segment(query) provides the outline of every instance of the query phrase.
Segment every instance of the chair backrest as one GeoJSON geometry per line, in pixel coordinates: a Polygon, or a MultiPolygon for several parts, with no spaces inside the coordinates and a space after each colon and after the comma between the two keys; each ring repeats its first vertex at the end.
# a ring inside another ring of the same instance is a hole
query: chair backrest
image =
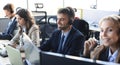
{"type": "Polygon", "coordinates": [[[55,16],[48,16],[48,20],[44,26],[42,28],[40,25],[41,31],[41,37],[42,39],[41,44],[45,43],[51,36],[53,32],[53,31],[57,29],[57,17],[55,16]]]}
{"type": "Polygon", "coordinates": [[[48,30],[47,28],[46,32],[49,36],[50,38],[51,36],[53,32],[53,31],[57,29],[57,16],[50,16],[48,19],[48,30]]]}
{"type": "Polygon", "coordinates": [[[46,11],[33,11],[33,13],[35,16],[34,17],[37,25],[39,25],[40,30],[39,28],[40,32],[40,37],[42,40],[40,43],[42,44],[44,39],[49,37],[46,32],[47,24],[47,16],[48,18],[47,13],[46,11]]]}
{"type": "Polygon", "coordinates": [[[86,20],[80,19],[78,19],[78,18],[74,20],[73,25],[74,27],[84,34],[84,35],[86,39],[86,41],[89,37],[89,26],[88,22],[84,21],[86,20]]]}

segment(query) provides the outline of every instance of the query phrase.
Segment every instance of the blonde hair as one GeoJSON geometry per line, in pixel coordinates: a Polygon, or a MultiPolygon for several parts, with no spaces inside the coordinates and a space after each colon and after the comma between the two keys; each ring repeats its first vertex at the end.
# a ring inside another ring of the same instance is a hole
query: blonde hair
{"type": "Polygon", "coordinates": [[[99,22],[99,27],[102,23],[102,22],[107,20],[113,22],[115,25],[115,27],[116,25],[120,32],[120,16],[116,15],[108,15],[110,16],[106,16],[102,18],[99,22]]]}
{"type": "MultiPolygon", "coordinates": [[[[112,22],[116,27],[117,29],[118,27],[118,33],[117,34],[119,35],[118,44],[120,48],[120,16],[116,15],[110,15],[105,17],[104,17],[99,21],[99,25],[100,27],[102,23],[108,21],[112,22]]],[[[118,63],[120,63],[120,51],[119,49],[117,57],[115,62],[118,63]]]]}

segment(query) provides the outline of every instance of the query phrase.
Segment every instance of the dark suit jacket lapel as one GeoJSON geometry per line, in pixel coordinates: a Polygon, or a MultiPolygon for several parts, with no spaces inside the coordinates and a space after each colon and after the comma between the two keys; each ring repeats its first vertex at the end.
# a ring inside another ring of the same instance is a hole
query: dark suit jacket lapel
{"type": "Polygon", "coordinates": [[[11,33],[11,31],[13,31],[16,26],[17,20],[16,22],[16,18],[14,18],[14,19],[7,32],[7,33],[11,33]],[[13,27],[14,27],[14,28],[13,29],[13,27]]]}
{"type": "Polygon", "coordinates": [[[54,40],[53,41],[54,44],[52,45],[56,45],[54,46],[56,51],[58,51],[60,41],[61,35],[61,31],[59,29],[56,33],[56,34],[53,35],[54,40]]]}
{"type": "Polygon", "coordinates": [[[57,49],[59,47],[61,36],[62,32],[60,31],[59,32],[57,41],[56,39],[57,43],[57,49]]]}
{"type": "Polygon", "coordinates": [[[75,29],[73,27],[72,28],[65,42],[65,44],[63,50],[64,53],[67,52],[71,44],[70,42],[72,41],[73,37],[72,33],[73,35],[75,31],[75,29]]]}
{"type": "Polygon", "coordinates": [[[107,48],[103,51],[102,51],[99,57],[99,60],[105,61],[109,61],[108,60],[109,48],[107,48]]]}

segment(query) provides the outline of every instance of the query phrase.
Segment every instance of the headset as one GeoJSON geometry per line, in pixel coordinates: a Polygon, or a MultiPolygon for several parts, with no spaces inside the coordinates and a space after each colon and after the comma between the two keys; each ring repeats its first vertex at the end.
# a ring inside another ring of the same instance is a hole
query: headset
{"type": "Polygon", "coordinates": [[[71,25],[73,24],[72,18],[71,20],[70,18],[68,24],[71,25]]]}
{"type": "Polygon", "coordinates": [[[68,11],[67,15],[68,13],[69,20],[68,24],[71,25],[73,24],[72,15],[73,17],[74,11],[72,11],[72,9],[68,7],[66,7],[67,12],[68,11]]]}

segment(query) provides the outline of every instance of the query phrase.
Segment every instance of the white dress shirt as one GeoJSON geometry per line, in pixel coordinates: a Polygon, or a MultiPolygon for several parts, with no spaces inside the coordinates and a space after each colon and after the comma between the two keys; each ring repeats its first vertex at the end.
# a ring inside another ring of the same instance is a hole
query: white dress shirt
{"type": "Polygon", "coordinates": [[[112,54],[110,49],[109,48],[109,53],[108,58],[109,62],[115,62],[115,61],[117,57],[119,48],[118,50],[117,50],[112,54]]]}
{"type": "Polygon", "coordinates": [[[62,46],[62,50],[64,47],[64,45],[67,39],[68,35],[70,31],[66,32],[62,32],[61,38],[63,34],[65,36],[62,46]]]}

